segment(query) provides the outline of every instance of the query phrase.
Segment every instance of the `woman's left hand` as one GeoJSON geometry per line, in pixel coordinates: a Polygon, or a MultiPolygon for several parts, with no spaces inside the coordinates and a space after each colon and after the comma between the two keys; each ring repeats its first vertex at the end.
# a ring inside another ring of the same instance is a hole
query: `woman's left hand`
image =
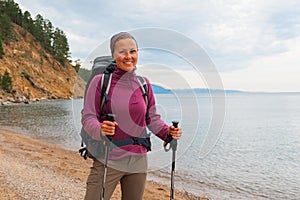
{"type": "Polygon", "coordinates": [[[169,131],[168,131],[171,136],[172,134],[172,138],[178,140],[181,138],[182,134],[182,129],[180,127],[176,128],[172,125],[172,126],[169,127],[169,131]]]}

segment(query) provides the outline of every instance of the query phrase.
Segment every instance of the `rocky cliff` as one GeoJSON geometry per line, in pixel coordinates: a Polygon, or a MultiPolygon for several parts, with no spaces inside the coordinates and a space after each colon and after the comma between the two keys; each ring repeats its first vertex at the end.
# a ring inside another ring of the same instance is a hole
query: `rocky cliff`
{"type": "Polygon", "coordinates": [[[1,102],[11,101],[14,102],[25,102],[34,101],[42,99],[65,99],[82,97],[84,93],[85,83],[82,78],[78,76],[75,70],[68,61],[64,67],[47,52],[46,52],[32,35],[21,27],[13,23],[13,29],[14,39],[3,43],[4,55],[2,59],[0,59],[0,74],[3,75],[6,69],[12,79],[12,90],[10,94],[0,90],[0,98],[1,102]]]}

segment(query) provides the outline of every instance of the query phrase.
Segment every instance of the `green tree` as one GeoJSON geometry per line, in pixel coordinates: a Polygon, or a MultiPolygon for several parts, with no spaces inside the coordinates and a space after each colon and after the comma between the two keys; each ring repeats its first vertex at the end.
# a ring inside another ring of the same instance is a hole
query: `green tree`
{"type": "MultiPolygon", "coordinates": [[[[75,65],[72,65],[73,67],[76,71],[78,73],[81,66],[80,61],[80,59],[78,59],[74,61],[75,63],[75,65]]],[[[72,62],[71,60],[70,63],[72,62]]]]}
{"type": "Polygon", "coordinates": [[[51,53],[53,52],[52,45],[54,28],[51,22],[52,21],[50,21],[46,19],[44,22],[43,27],[44,33],[43,37],[44,43],[43,41],[44,45],[44,48],[51,53]]]}
{"type": "Polygon", "coordinates": [[[23,28],[25,28],[27,30],[31,33],[33,33],[34,29],[34,22],[31,16],[30,12],[26,11],[25,11],[23,16],[23,20],[22,24],[23,28]]]}
{"type": "Polygon", "coordinates": [[[0,59],[2,59],[4,54],[4,50],[2,44],[1,33],[0,36],[0,59]]]}
{"type": "MultiPolygon", "coordinates": [[[[14,35],[12,31],[12,23],[15,23],[21,26],[32,34],[45,50],[52,54],[56,60],[58,60],[64,66],[70,56],[69,45],[67,39],[63,31],[57,28],[55,28],[49,20],[45,19],[39,13],[35,18],[35,20],[32,19],[31,14],[26,10],[23,15],[21,8],[20,10],[19,5],[12,0],[0,0],[0,35],[2,35],[2,43],[8,39],[14,39],[14,35]]],[[[1,51],[0,54],[1,57],[1,51]]]]}
{"type": "Polygon", "coordinates": [[[12,34],[12,30],[11,26],[12,28],[11,22],[7,14],[4,13],[3,15],[1,12],[0,17],[0,35],[1,35],[3,40],[4,40],[8,39],[11,35],[12,34]]]}
{"type": "Polygon", "coordinates": [[[17,3],[16,3],[12,0],[1,0],[0,3],[0,13],[4,13],[9,17],[11,21],[19,25],[22,25],[22,14],[21,10],[18,5],[17,3]]]}
{"type": "Polygon", "coordinates": [[[11,93],[12,85],[12,78],[10,76],[8,71],[6,69],[1,79],[1,85],[2,89],[8,93],[11,93]]]}
{"type": "Polygon", "coordinates": [[[44,21],[43,17],[39,14],[35,17],[34,24],[34,28],[33,32],[31,32],[34,37],[40,42],[43,47],[44,47],[43,35],[44,35],[43,27],[44,21]]]}
{"type": "Polygon", "coordinates": [[[58,28],[56,28],[54,32],[53,43],[53,54],[56,59],[64,66],[65,66],[65,61],[66,63],[68,56],[69,58],[69,47],[67,39],[63,31],[58,28]]]}

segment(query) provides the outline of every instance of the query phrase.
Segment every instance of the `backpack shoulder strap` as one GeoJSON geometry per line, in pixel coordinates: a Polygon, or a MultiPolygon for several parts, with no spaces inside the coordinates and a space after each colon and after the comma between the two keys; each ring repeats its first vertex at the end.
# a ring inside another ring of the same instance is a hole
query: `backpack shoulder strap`
{"type": "Polygon", "coordinates": [[[115,61],[112,61],[105,69],[103,73],[103,74],[100,87],[101,89],[101,93],[100,102],[101,102],[100,106],[100,110],[102,110],[104,103],[108,103],[109,100],[108,93],[110,89],[110,87],[112,76],[111,74],[114,72],[116,63],[115,61]]]}
{"type": "Polygon", "coordinates": [[[147,107],[148,105],[148,89],[146,80],[141,76],[138,75],[138,77],[137,75],[138,81],[140,85],[141,89],[143,93],[143,96],[145,100],[147,107]]]}
{"type": "MultiPolygon", "coordinates": [[[[143,77],[138,75],[138,77],[137,75],[138,81],[140,85],[141,91],[142,89],[144,99],[147,107],[148,107],[148,86],[146,81],[143,77]]],[[[146,128],[144,134],[144,136],[146,138],[142,138],[143,142],[142,146],[143,144],[147,149],[147,151],[151,151],[151,139],[150,141],[151,132],[148,132],[146,128]]]]}
{"type": "Polygon", "coordinates": [[[104,103],[108,103],[109,99],[108,94],[110,87],[112,77],[111,73],[107,72],[104,72],[101,81],[100,89],[101,87],[101,95],[100,100],[101,104],[100,105],[100,109],[102,109],[104,105],[104,103]]]}

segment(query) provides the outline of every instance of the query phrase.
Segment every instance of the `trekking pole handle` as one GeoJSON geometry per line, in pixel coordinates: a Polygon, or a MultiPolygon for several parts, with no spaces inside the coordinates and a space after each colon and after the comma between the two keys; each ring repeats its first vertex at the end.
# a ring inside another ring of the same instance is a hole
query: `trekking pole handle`
{"type": "Polygon", "coordinates": [[[115,114],[109,113],[108,113],[106,117],[107,120],[112,122],[115,121],[115,114]]]}
{"type": "MultiPolygon", "coordinates": [[[[172,148],[173,151],[176,151],[177,149],[177,140],[175,139],[173,139],[170,144],[172,148]]],[[[177,121],[172,121],[172,123],[174,127],[174,128],[178,128],[178,126],[179,122],[177,121]]]]}
{"type": "Polygon", "coordinates": [[[178,126],[179,122],[177,121],[172,121],[172,123],[174,127],[174,128],[178,128],[178,126]]]}
{"type": "MultiPolygon", "coordinates": [[[[171,135],[168,135],[167,139],[166,140],[166,145],[165,143],[164,148],[165,152],[167,152],[172,148],[174,150],[178,149],[177,148],[177,140],[173,139],[171,135]],[[167,149],[167,147],[169,143],[169,147],[167,149]]],[[[174,128],[178,128],[178,126],[179,122],[177,121],[172,121],[172,126],[173,124],[174,128]]]]}
{"type": "MultiPolygon", "coordinates": [[[[106,119],[109,121],[114,122],[115,120],[115,114],[109,113],[106,115],[106,119]]],[[[106,136],[110,142],[111,140],[112,142],[112,137],[114,136],[106,136]]]]}

